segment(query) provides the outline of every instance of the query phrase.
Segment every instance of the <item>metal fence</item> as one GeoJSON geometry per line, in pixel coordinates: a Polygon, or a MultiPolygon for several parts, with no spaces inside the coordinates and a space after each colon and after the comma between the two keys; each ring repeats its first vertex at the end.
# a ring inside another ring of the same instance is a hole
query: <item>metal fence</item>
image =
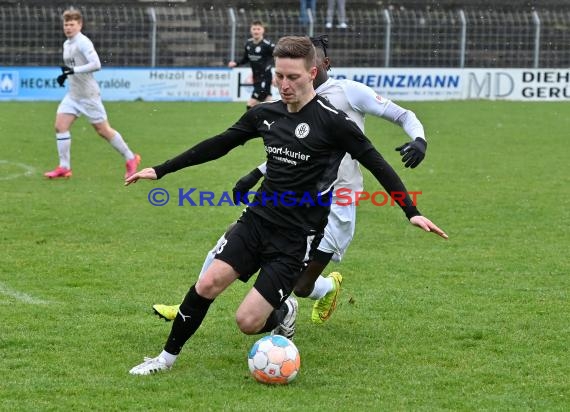
{"type": "MultiPolygon", "coordinates": [[[[359,8],[347,10],[349,29],[324,29],[325,10],[318,10],[312,25],[304,26],[299,23],[299,10],[296,3],[288,8],[257,10],[213,7],[207,8],[182,5],[177,7],[89,6],[80,8],[85,17],[84,31],[94,42],[105,66],[161,66],[165,67],[220,66],[242,53],[242,44],[247,39],[250,22],[259,18],[267,24],[266,36],[273,40],[285,34],[330,34],[330,53],[336,66],[351,67],[475,67],[490,68],[533,67],[570,68],[570,9],[523,11],[461,10],[407,10],[376,8],[359,8]]],[[[60,64],[63,38],[61,19],[62,8],[58,6],[29,6],[18,4],[0,7],[0,66],[52,66],[60,64]]]]}

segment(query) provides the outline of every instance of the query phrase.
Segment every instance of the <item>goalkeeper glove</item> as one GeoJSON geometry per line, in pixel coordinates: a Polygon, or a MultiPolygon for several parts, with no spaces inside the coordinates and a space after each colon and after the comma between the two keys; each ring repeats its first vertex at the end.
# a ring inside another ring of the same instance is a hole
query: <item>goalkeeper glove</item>
{"type": "Polygon", "coordinates": [[[61,66],[62,75],[61,73],[61,75],[57,77],[57,83],[61,86],[59,87],[64,87],[65,80],[66,80],[68,75],[74,74],[74,69],[66,66],[61,66]]]}
{"type": "Polygon", "coordinates": [[[241,203],[249,203],[249,200],[246,195],[256,184],[263,175],[263,174],[257,167],[248,174],[239,179],[232,190],[233,196],[234,204],[238,205],[241,203]],[[245,198],[246,202],[243,201],[245,198]]]}
{"type": "Polygon", "coordinates": [[[427,141],[422,138],[418,137],[414,141],[407,143],[395,148],[396,151],[399,151],[406,168],[415,168],[421,163],[424,158],[427,147],[427,141]]]}

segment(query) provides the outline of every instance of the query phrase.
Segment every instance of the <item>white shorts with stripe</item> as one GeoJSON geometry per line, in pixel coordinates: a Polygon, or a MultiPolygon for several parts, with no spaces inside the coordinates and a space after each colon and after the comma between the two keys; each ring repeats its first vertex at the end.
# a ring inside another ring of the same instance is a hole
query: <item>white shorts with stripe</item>
{"type": "Polygon", "coordinates": [[[58,114],[71,114],[77,117],[84,115],[91,124],[96,124],[107,120],[107,115],[101,99],[100,97],[75,99],[68,94],[67,93],[59,105],[57,111],[58,114]]]}
{"type": "Polygon", "coordinates": [[[351,242],[355,232],[356,216],[356,206],[354,202],[349,205],[343,206],[336,204],[335,198],[333,198],[327,224],[325,228],[324,235],[317,249],[323,252],[334,254],[332,258],[333,262],[340,262],[343,256],[351,242]]]}

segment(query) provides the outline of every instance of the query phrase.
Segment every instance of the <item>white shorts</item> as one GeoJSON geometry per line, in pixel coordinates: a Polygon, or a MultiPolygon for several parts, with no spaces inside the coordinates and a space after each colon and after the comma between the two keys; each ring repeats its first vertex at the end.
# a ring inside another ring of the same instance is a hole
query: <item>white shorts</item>
{"type": "Polygon", "coordinates": [[[328,222],[325,228],[324,235],[317,249],[323,252],[329,253],[333,253],[332,261],[336,262],[340,262],[342,258],[353,238],[355,230],[356,218],[356,206],[354,202],[346,206],[337,205],[334,198],[328,218],[328,222]]]}
{"type": "Polygon", "coordinates": [[[71,114],[77,117],[84,115],[91,124],[96,124],[107,120],[107,115],[101,99],[100,97],[75,99],[66,94],[64,98],[59,105],[57,111],[58,114],[71,114]]]}

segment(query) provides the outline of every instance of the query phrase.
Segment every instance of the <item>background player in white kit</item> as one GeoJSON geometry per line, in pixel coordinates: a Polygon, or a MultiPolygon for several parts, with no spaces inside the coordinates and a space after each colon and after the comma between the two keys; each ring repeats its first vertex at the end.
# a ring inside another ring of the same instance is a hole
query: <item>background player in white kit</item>
{"type": "MultiPolygon", "coordinates": [[[[314,84],[317,94],[326,98],[338,109],[344,111],[358,126],[364,133],[364,119],[366,114],[377,116],[400,126],[412,141],[396,148],[401,154],[406,167],[415,168],[424,158],[427,145],[423,126],[414,113],[401,107],[393,102],[378,95],[370,88],[361,83],[346,79],[338,80],[329,78],[327,72],[330,68],[330,60],[326,53],[328,42],[326,36],[312,40],[316,47],[318,71],[314,84]]],[[[340,273],[334,272],[325,278],[321,274],[330,261],[340,262],[354,236],[356,219],[356,203],[345,206],[337,204],[338,198],[334,195],[324,236],[306,269],[296,284],[295,294],[300,297],[308,297],[316,301],[311,316],[313,322],[319,324],[327,320],[335,309],[342,280],[340,273]]],[[[352,194],[363,191],[363,177],[358,162],[347,153],[341,164],[335,184],[335,195],[338,189],[349,189],[352,194]]]]}
{"type": "MultiPolygon", "coordinates": [[[[403,108],[393,102],[378,95],[370,88],[360,83],[350,80],[336,80],[328,77],[327,73],[330,68],[330,60],[326,53],[328,42],[327,36],[311,39],[316,48],[317,75],[313,83],[317,94],[326,98],[337,108],[349,115],[364,132],[364,114],[370,114],[385,119],[402,127],[412,141],[396,148],[401,154],[406,167],[415,168],[424,158],[427,145],[423,126],[412,111],[403,108]]],[[[327,320],[335,310],[342,279],[341,273],[334,272],[326,277],[320,275],[330,261],[340,262],[354,235],[356,218],[356,207],[355,203],[345,206],[337,205],[338,198],[334,197],[332,203],[324,236],[295,287],[295,295],[316,300],[311,316],[313,322],[319,324],[327,320]]],[[[363,190],[363,178],[358,162],[347,153],[340,165],[334,193],[340,188],[350,189],[351,193],[363,190]]],[[[248,192],[265,173],[265,162],[241,179],[234,189],[234,199],[239,191],[240,197],[248,192]]],[[[161,317],[167,320],[174,319],[178,310],[178,305],[155,304],[152,309],[161,317]]],[[[218,247],[225,239],[225,235],[220,238],[216,246],[210,251],[202,268],[202,274],[213,259],[218,247]]],[[[341,204],[347,203],[345,199],[341,199],[341,204]]]]}
{"type": "Polygon", "coordinates": [[[107,115],[101,99],[99,87],[93,76],[93,72],[100,70],[101,64],[97,53],[90,39],[81,33],[83,19],[79,10],[70,9],[63,12],[63,29],[67,38],[63,46],[63,58],[65,66],[61,66],[62,74],[56,79],[62,88],[69,76],[69,89],[57,110],[55,125],[59,163],[55,169],[44,174],[48,178],[69,178],[72,174],[70,159],[70,152],[71,140],[70,127],[80,115],[85,115],[98,134],[105,139],[126,159],[126,170],[125,177],[135,174],[140,161],[140,156],[132,152],[123,139],[120,133],[112,128],[107,119],[107,115]]]}

